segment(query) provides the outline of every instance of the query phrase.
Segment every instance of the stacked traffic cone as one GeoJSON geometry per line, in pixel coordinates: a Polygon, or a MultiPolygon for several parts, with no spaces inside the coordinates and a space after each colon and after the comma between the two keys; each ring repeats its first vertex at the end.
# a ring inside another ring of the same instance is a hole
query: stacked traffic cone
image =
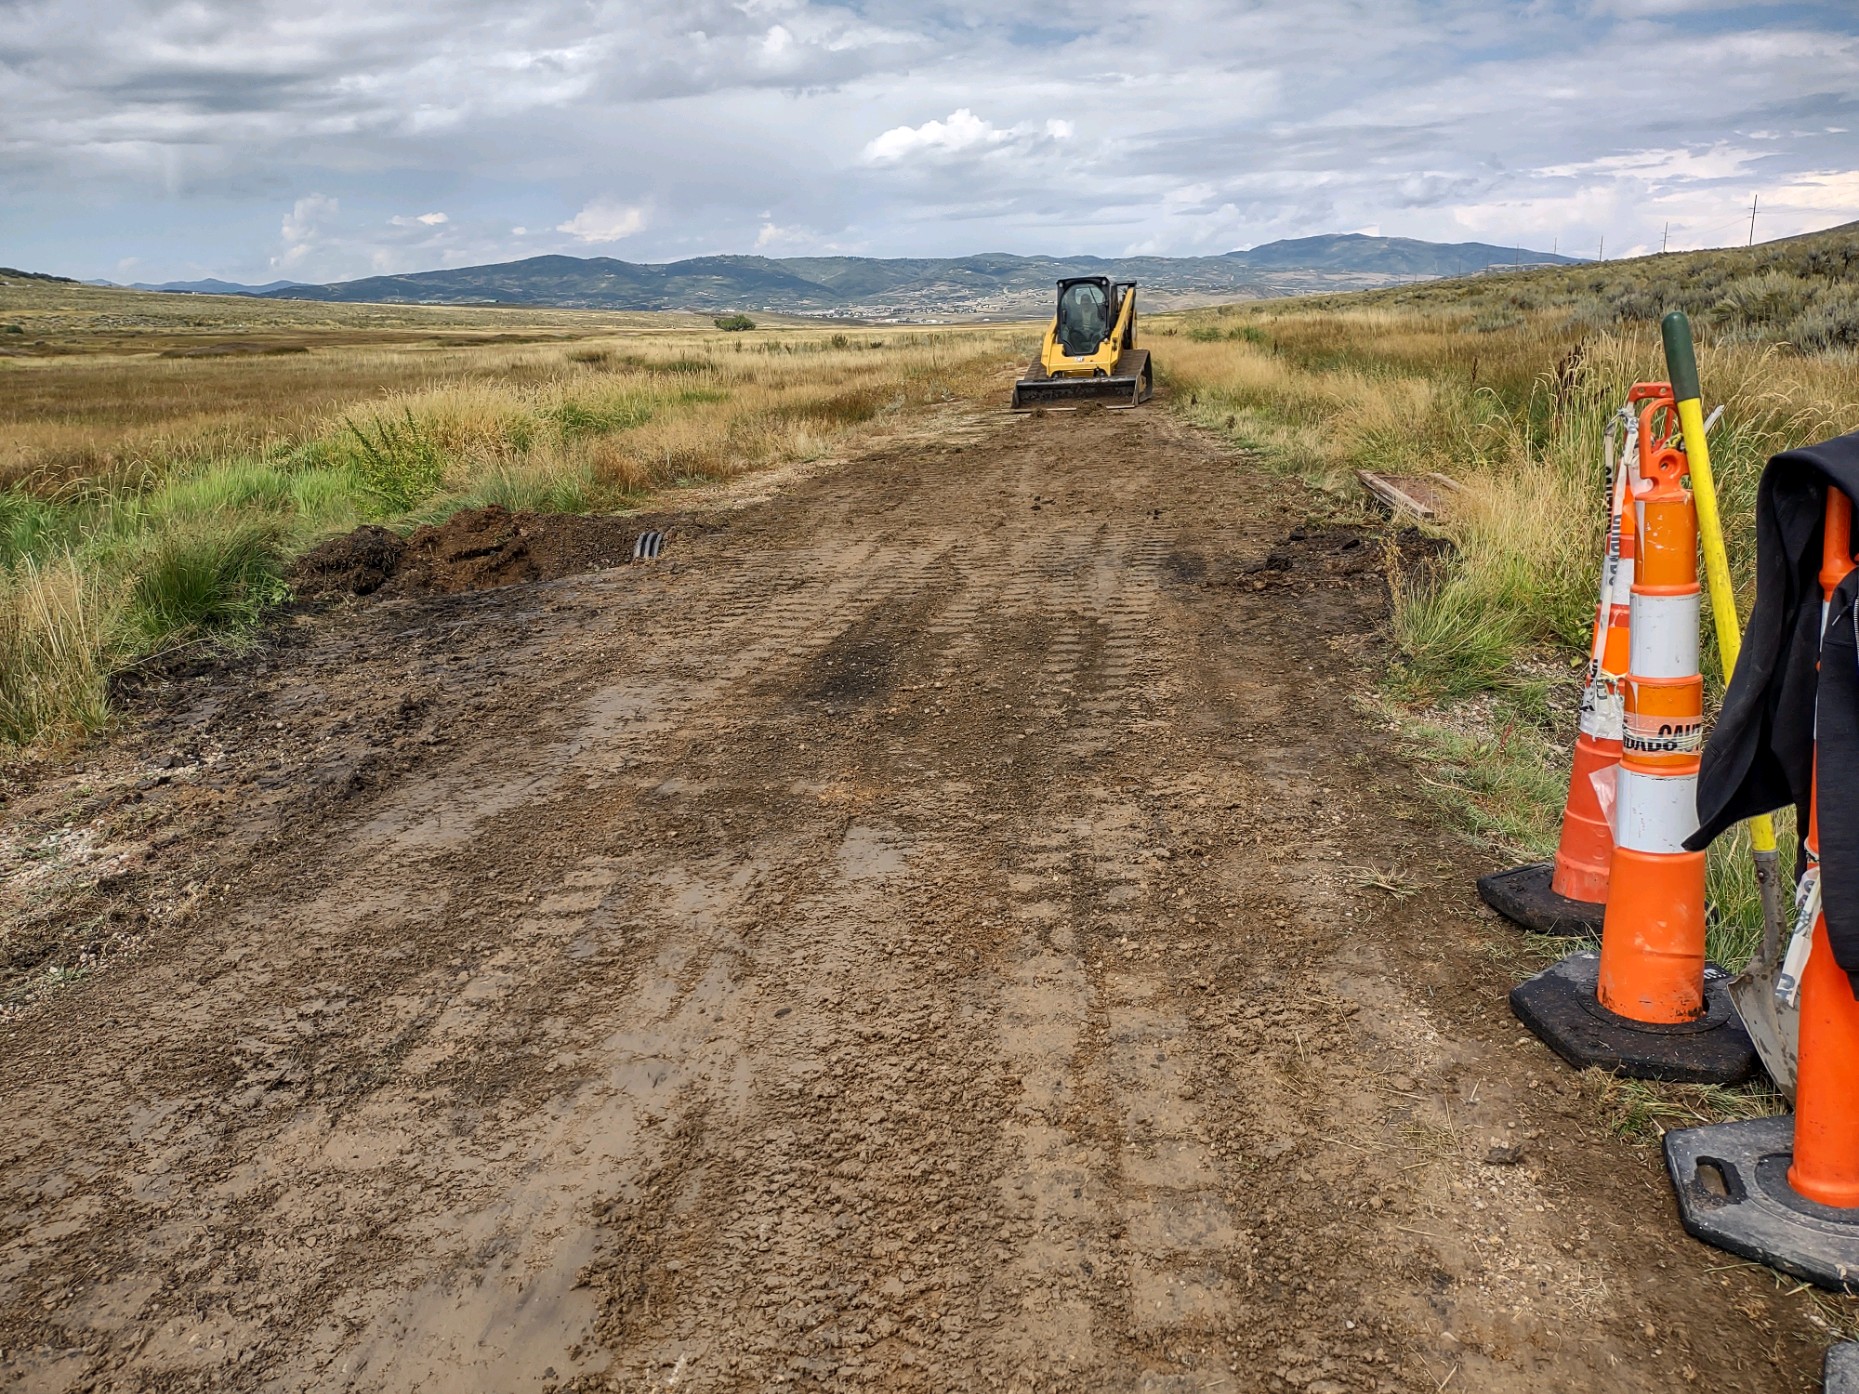
{"type": "MultiPolygon", "coordinates": [[[[1627,673],[1630,650],[1630,596],[1635,574],[1635,510],[1627,506],[1628,469],[1624,460],[1616,470],[1601,598],[1558,849],[1552,864],[1551,891],[1567,900],[1582,904],[1597,921],[1607,904],[1614,840],[1608,812],[1601,805],[1600,784],[1620,762],[1622,751],[1622,681],[1627,673]]],[[[1628,432],[1628,449],[1634,451],[1637,427],[1628,432]]]]}
{"type": "MultiPolygon", "coordinates": [[[[1859,1004],[1850,978],[1834,958],[1818,896],[1818,759],[1805,848],[1807,864],[1798,899],[1804,921],[1812,926],[1806,963],[1799,971],[1799,1045],[1794,1114],[1671,1132],[1665,1136],[1665,1155],[1687,1231],[1705,1241],[1828,1288],[1859,1290],[1859,1004]]],[[[1824,605],[1853,566],[1852,505],[1846,494],[1828,487],[1821,579],[1824,605]]],[[[1777,994],[1790,990],[1786,974],[1777,984],[1777,994]]]]}
{"type": "Polygon", "coordinates": [[[1627,507],[1630,475],[1636,466],[1638,421],[1625,411],[1627,425],[1625,451],[1615,457],[1616,428],[1609,426],[1606,453],[1611,465],[1610,516],[1591,651],[1558,847],[1553,861],[1528,864],[1478,878],[1480,898],[1505,917],[1533,932],[1562,936],[1592,936],[1601,932],[1615,841],[1600,791],[1621,759],[1622,682],[1629,658],[1630,596],[1635,567],[1634,509],[1627,507]]]}
{"type": "Polygon", "coordinates": [[[1634,390],[1640,403],[1638,477],[1633,486],[1636,546],[1620,761],[1616,775],[1612,856],[1601,951],[1576,953],[1514,989],[1509,998],[1515,1014],[1555,1051],[1578,1067],[1601,1066],[1637,1077],[1696,1082],[1732,1082],[1747,1077],[1755,1065],[1754,1049],[1728,999],[1726,974],[1705,961],[1705,855],[1684,850],[1684,840],[1697,830],[1696,791],[1703,731],[1697,526],[1683,452],[1675,445],[1676,403],[1669,387],[1634,390]]]}

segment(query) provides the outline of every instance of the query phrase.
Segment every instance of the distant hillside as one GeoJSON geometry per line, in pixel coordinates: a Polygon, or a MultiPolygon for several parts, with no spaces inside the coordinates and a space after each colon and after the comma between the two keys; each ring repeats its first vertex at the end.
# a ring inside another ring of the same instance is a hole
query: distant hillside
{"type": "Polygon", "coordinates": [[[1652,323],[1674,308],[1686,310],[1700,329],[1718,342],[1787,343],[1810,353],[1859,349],[1859,225],[1858,221],[1824,230],[1744,247],[1656,255],[1569,267],[1555,266],[1381,290],[1367,299],[1386,304],[1455,308],[1468,312],[1477,328],[1494,329],[1520,323],[1528,311],[1555,310],[1565,313],[1571,322],[1601,328],[1629,322],[1652,323]]]}
{"type": "Polygon", "coordinates": [[[292,285],[255,291],[277,298],[351,302],[544,305],[579,308],[712,311],[747,309],[822,315],[915,318],[951,314],[1023,314],[1046,307],[1056,278],[1108,274],[1141,282],[1152,306],[1330,290],[1362,289],[1404,280],[1478,270],[1487,264],[1575,260],[1475,243],[1449,245],[1351,234],[1272,243],[1246,251],[1206,257],[1030,257],[999,253],[953,258],[796,257],[715,256],[656,265],[552,254],[499,264],[376,277],[325,285],[292,285]]]}
{"type": "Polygon", "coordinates": [[[267,294],[299,284],[285,279],[257,285],[248,285],[211,278],[201,280],[154,283],[132,283],[129,289],[166,292],[206,294],[267,294]]]}
{"type": "Polygon", "coordinates": [[[1405,276],[1450,276],[1475,272],[1492,265],[1577,264],[1585,259],[1477,242],[1443,244],[1404,238],[1377,237],[1360,234],[1334,234],[1276,241],[1247,251],[1230,253],[1228,258],[1256,270],[1314,269],[1380,273],[1405,276]]]}
{"type": "Polygon", "coordinates": [[[72,278],[0,266],[0,278],[12,278],[23,280],[57,284],[74,285],[79,283],[72,278]]]}

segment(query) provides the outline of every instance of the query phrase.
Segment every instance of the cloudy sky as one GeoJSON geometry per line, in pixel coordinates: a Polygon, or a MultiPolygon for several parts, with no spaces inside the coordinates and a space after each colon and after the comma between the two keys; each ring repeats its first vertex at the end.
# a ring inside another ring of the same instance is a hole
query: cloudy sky
{"type": "Polygon", "coordinates": [[[1859,4],[1697,0],[1127,0],[1123,4],[981,0],[500,0],[0,0],[0,264],[107,279],[325,280],[559,252],[655,261],[708,253],[938,255],[981,251],[1203,254],[1318,232],[1357,231],[1593,252],[1677,248],[1743,241],[1752,196],[1761,195],[1758,236],[1778,236],[1859,218],[1859,4]]]}

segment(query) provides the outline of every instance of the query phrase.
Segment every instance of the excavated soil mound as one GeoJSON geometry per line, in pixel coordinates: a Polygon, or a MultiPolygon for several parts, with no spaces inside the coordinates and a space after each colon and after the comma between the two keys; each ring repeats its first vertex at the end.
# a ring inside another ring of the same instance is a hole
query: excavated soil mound
{"type": "Polygon", "coordinates": [[[399,593],[452,593],[539,580],[542,574],[532,551],[532,540],[540,541],[544,520],[535,515],[516,514],[498,506],[459,512],[440,525],[421,527],[409,535],[392,588],[399,593]]]}
{"type": "MultiPolygon", "coordinates": [[[[456,513],[441,525],[420,527],[404,539],[382,527],[366,525],[317,547],[299,560],[292,580],[300,596],[449,594],[555,578],[615,566],[630,560],[637,537],[648,529],[671,533],[673,520],[665,518],[594,516],[516,512],[494,505],[456,513]]],[[[688,531],[686,520],[678,519],[679,531],[688,531]]]]}
{"type": "Polygon", "coordinates": [[[365,525],[347,534],[325,541],[298,560],[292,580],[295,591],[305,597],[346,594],[367,595],[377,590],[396,573],[407,542],[397,534],[381,526],[365,525]]]}

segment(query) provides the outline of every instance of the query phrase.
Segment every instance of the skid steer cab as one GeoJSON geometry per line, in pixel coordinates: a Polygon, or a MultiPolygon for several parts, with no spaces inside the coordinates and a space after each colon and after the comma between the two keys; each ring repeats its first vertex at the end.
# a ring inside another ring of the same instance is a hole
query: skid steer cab
{"type": "Polygon", "coordinates": [[[1014,411],[1065,405],[1097,399],[1115,406],[1133,407],[1151,398],[1153,383],[1149,353],[1136,346],[1136,282],[1117,283],[1108,277],[1083,277],[1058,280],[1056,314],[1026,375],[1015,384],[1011,400],[1014,411]]]}

